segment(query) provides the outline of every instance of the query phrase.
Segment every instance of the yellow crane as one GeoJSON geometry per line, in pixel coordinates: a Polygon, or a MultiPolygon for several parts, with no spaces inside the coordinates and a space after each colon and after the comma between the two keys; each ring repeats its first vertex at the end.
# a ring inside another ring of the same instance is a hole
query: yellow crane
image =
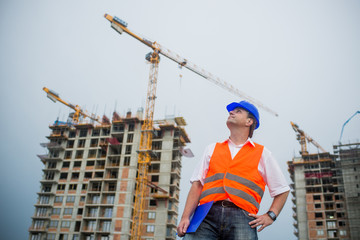
{"type": "Polygon", "coordinates": [[[298,125],[291,121],[292,122],[290,122],[293,129],[297,134],[297,139],[300,143],[301,147],[301,155],[308,155],[309,153],[307,149],[307,144],[306,142],[312,143],[313,145],[319,149],[323,152],[323,153],[328,152],[323,148],[312,138],[308,135],[302,130],[300,129],[298,125]]]}
{"type": "Polygon", "coordinates": [[[104,17],[110,21],[112,28],[122,35],[123,31],[154,50],[147,54],[146,58],[150,63],[150,71],[147,94],[144,123],[143,123],[142,128],[138,159],[138,176],[136,180],[136,184],[134,210],[132,222],[131,235],[131,239],[140,239],[141,235],[141,229],[143,221],[143,214],[148,174],[148,167],[150,164],[151,158],[150,154],[152,146],[153,117],[155,104],[157,80],[159,63],[160,58],[159,55],[160,54],[170,59],[179,64],[180,67],[184,67],[221,87],[239,97],[246,99],[261,108],[278,117],[278,114],[258,101],[237,89],[232,85],[224,81],[194,64],[184,58],[155,42],[149,40],[136,34],[127,28],[128,24],[121,19],[115,16],[113,17],[105,13],[104,17]]]}
{"type": "Polygon", "coordinates": [[[42,89],[47,93],[47,97],[54,102],[58,101],[69,107],[75,111],[72,116],[72,121],[74,124],[78,124],[79,122],[80,115],[84,117],[85,118],[87,117],[91,119],[100,123],[99,117],[95,117],[88,114],[82,109],[81,108],[80,106],[69,103],[63,100],[59,97],[59,94],[45,87],[42,89]]]}

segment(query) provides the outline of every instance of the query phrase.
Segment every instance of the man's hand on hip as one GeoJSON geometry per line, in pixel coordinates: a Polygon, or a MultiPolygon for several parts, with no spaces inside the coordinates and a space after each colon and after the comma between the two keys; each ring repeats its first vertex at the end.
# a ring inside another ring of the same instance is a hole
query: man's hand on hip
{"type": "Polygon", "coordinates": [[[274,222],[268,215],[269,214],[257,215],[253,214],[249,214],[250,218],[251,217],[257,218],[256,219],[250,222],[249,221],[249,226],[250,224],[251,228],[255,228],[259,226],[261,226],[258,230],[258,232],[262,231],[264,228],[270,225],[274,222]]]}

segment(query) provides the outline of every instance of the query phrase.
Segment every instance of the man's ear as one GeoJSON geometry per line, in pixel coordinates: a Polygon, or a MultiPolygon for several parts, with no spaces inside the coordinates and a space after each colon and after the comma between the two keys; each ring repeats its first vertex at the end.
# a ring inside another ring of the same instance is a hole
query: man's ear
{"type": "Polygon", "coordinates": [[[246,124],[247,126],[251,126],[254,122],[255,121],[251,118],[248,118],[246,124]]]}

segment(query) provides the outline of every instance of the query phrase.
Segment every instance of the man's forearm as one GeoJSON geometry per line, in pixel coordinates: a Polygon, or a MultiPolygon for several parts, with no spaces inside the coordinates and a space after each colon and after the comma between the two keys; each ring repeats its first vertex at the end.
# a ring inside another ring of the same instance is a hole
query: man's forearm
{"type": "Polygon", "coordinates": [[[200,181],[196,181],[194,182],[193,182],[188,195],[184,210],[182,217],[183,218],[190,218],[193,213],[198,205],[199,201],[203,186],[202,185],[200,181]]]}
{"type": "Polygon", "coordinates": [[[274,199],[270,208],[269,211],[273,211],[276,215],[277,216],[279,215],[285,203],[289,193],[289,191],[282,193],[274,197],[274,199]]]}
{"type": "MultiPolygon", "coordinates": [[[[266,213],[262,215],[250,214],[248,215],[257,219],[250,222],[249,221],[249,225],[253,228],[255,228],[261,226],[258,230],[258,232],[262,231],[264,228],[272,224],[274,220],[267,214],[266,213]]],[[[275,196],[269,211],[273,211],[276,215],[277,216],[279,215],[286,201],[289,191],[288,191],[275,196]]]]}
{"type": "Polygon", "coordinates": [[[185,234],[190,223],[190,218],[193,213],[198,205],[203,186],[202,185],[200,181],[195,181],[197,182],[193,182],[189,192],[185,206],[182,217],[178,226],[177,231],[179,237],[183,237],[185,234]]]}

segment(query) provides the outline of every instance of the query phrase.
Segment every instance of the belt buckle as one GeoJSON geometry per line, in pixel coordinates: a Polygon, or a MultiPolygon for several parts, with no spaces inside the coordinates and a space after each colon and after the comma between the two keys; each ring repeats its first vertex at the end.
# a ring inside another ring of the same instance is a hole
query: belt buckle
{"type": "Polygon", "coordinates": [[[226,206],[225,200],[224,199],[221,203],[221,205],[224,209],[226,206]]]}

